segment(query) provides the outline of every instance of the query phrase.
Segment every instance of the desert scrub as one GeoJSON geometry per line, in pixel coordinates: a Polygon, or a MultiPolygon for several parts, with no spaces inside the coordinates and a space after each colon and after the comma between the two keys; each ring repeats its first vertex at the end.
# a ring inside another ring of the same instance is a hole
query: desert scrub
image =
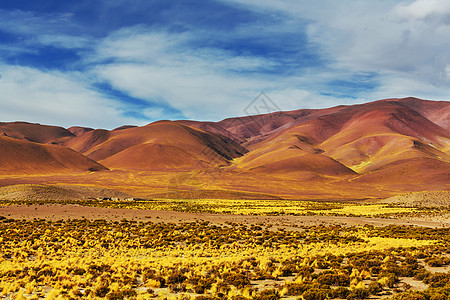
{"type": "Polygon", "coordinates": [[[448,275],[435,274],[423,269],[422,260],[432,263],[437,260],[445,262],[449,244],[449,229],[434,229],[390,226],[382,228],[368,226],[356,227],[326,226],[302,227],[295,230],[274,230],[269,226],[232,223],[216,225],[201,221],[188,223],[157,223],[126,220],[111,222],[103,220],[69,220],[52,222],[38,219],[30,221],[5,219],[0,220],[0,292],[3,297],[47,297],[124,299],[129,298],[163,298],[178,295],[201,297],[208,299],[223,297],[238,299],[276,299],[287,296],[304,297],[302,299],[359,297],[397,288],[401,277],[415,277],[429,285],[431,289],[442,291],[446,289],[449,281],[448,275]],[[272,284],[259,286],[256,282],[261,280],[272,284]],[[363,287],[364,281],[374,282],[363,287]]]}
{"type": "Polygon", "coordinates": [[[425,216],[433,216],[444,215],[450,213],[450,208],[434,207],[436,208],[407,207],[399,205],[389,204],[366,204],[331,202],[305,201],[291,200],[247,200],[225,199],[153,199],[128,201],[100,200],[91,199],[77,200],[47,200],[43,199],[35,200],[1,200],[0,205],[17,205],[48,204],[58,203],[59,204],[74,204],[87,206],[100,207],[134,209],[157,210],[164,210],[197,213],[212,213],[246,215],[268,215],[272,216],[281,215],[319,215],[342,216],[356,217],[360,216],[371,217],[394,218],[401,218],[425,216]]]}

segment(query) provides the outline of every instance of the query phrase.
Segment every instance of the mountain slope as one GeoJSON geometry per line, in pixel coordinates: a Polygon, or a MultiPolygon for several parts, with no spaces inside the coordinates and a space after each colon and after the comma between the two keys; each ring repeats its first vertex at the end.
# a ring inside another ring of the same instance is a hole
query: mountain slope
{"type": "Polygon", "coordinates": [[[67,130],[71,132],[73,135],[77,136],[90,131],[94,130],[93,128],[77,126],[73,126],[67,129],[67,130]]]}
{"type": "Polygon", "coordinates": [[[74,138],[64,143],[64,145],[74,150],[83,154],[85,153],[94,147],[108,140],[111,134],[110,131],[101,129],[95,129],[97,130],[87,131],[78,135],[74,138]]]}
{"type": "Polygon", "coordinates": [[[430,158],[436,158],[446,161],[450,161],[446,153],[450,137],[449,132],[410,108],[392,102],[376,102],[366,106],[356,107],[356,111],[344,126],[335,134],[319,145],[325,153],[346,165],[360,172],[370,171],[397,160],[417,157],[430,158]]]}
{"type": "Polygon", "coordinates": [[[255,139],[260,140],[261,138],[268,137],[280,131],[291,127],[317,118],[326,115],[338,112],[345,108],[347,106],[339,106],[325,109],[302,109],[293,111],[281,112],[276,112],[267,114],[247,116],[243,117],[229,118],[216,123],[218,125],[232,134],[238,139],[248,143],[253,141],[255,139]]]}
{"type": "MultiPolygon", "coordinates": [[[[350,168],[359,173],[374,171],[381,167],[402,159],[425,158],[435,159],[444,162],[450,162],[449,148],[450,142],[450,134],[448,130],[434,123],[412,108],[420,106],[420,111],[440,118],[441,111],[447,111],[450,106],[448,102],[430,105],[435,109],[426,109],[429,101],[420,102],[420,100],[407,98],[408,99],[385,100],[359,105],[340,107],[328,114],[314,113],[318,117],[313,118],[308,114],[309,120],[300,120],[290,121],[265,134],[253,137],[243,144],[251,151],[245,157],[239,160],[241,167],[253,167],[267,163],[273,165],[275,161],[284,161],[288,157],[295,156],[299,158],[306,153],[312,154],[308,158],[313,161],[318,155],[328,157],[350,168]]],[[[292,170],[294,166],[279,162],[278,166],[285,165],[287,169],[292,170]]],[[[269,123],[275,124],[276,115],[273,114],[269,123]]],[[[305,170],[299,165],[298,170],[305,170]]],[[[284,120],[286,116],[280,116],[284,120]]]]}
{"type": "MultiPolygon", "coordinates": [[[[390,196],[398,193],[423,190],[450,190],[450,133],[449,126],[450,102],[421,100],[414,98],[380,100],[359,105],[339,106],[326,109],[304,109],[293,111],[226,119],[220,122],[176,121],[160,121],[141,127],[127,125],[110,130],[73,127],[68,130],[58,127],[19,122],[0,124],[4,134],[0,142],[0,173],[5,174],[52,174],[65,172],[62,182],[70,181],[70,172],[111,168],[116,170],[106,173],[100,172],[87,175],[84,183],[96,185],[123,184],[127,191],[152,189],[153,193],[164,193],[176,181],[175,188],[181,190],[181,195],[186,195],[185,191],[204,189],[206,195],[213,191],[221,191],[261,193],[297,199],[334,199],[390,196]],[[58,143],[74,150],[51,144],[58,143]],[[36,140],[42,144],[32,143],[27,140],[36,140]]],[[[27,176],[26,183],[35,183],[33,176],[27,176]]],[[[14,182],[21,182],[20,177],[14,177],[14,182]]],[[[77,185],[79,177],[75,176],[73,182],[77,185]]]]}
{"type": "Polygon", "coordinates": [[[46,144],[51,143],[57,144],[75,137],[73,133],[68,130],[61,127],[36,124],[24,122],[12,122],[8,123],[0,123],[0,135],[6,136],[22,140],[46,144]]]}
{"type": "Polygon", "coordinates": [[[68,146],[109,167],[123,169],[142,170],[183,169],[200,169],[213,166],[221,166],[228,165],[230,160],[244,154],[247,150],[234,141],[219,135],[170,121],[159,121],[146,126],[129,128],[111,131],[102,131],[98,130],[85,133],[67,143],[68,146]]]}
{"type": "Polygon", "coordinates": [[[217,134],[226,139],[230,139],[239,143],[243,143],[245,140],[240,138],[240,137],[234,135],[226,129],[221,126],[217,123],[213,122],[204,122],[188,120],[179,120],[175,122],[194,128],[195,128],[212,133],[217,134]]]}
{"type": "Polygon", "coordinates": [[[397,99],[391,99],[385,100],[396,102],[407,107],[416,111],[425,117],[429,120],[441,127],[447,130],[450,130],[450,106],[448,101],[436,101],[422,100],[417,98],[409,97],[411,98],[397,99]]]}
{"type": "Polygon", "coordinates": [[[76,172],[108,170],[105,167],[73,150],[61,146],[51,145],[46,145],[25,141],[3,136],[0,136],[0,173],[4,175],[7,174],[44,174],[53,173],[76,172]]]}

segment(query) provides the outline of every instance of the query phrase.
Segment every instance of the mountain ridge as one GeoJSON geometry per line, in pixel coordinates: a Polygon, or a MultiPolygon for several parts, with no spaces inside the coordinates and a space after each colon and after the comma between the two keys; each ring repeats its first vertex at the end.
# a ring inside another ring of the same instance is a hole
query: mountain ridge
{"type": "MultiPolygon", "coordinates": [[[[271,184],[280,180],[301,185],[311,182],[352,187],[356,184],[370,185],[407,192],[428,187],[450,189],[450,102],[425,100],[410,97],[401,99],[393,98],[354,105],[343,105],[322,109],[305,109],[225,119],[217,122],[204,122],[191,120],[157,121],[144,126],[123,125],[112,130],[75,126],[66,128],[21,122],[0,123],[0,136],[4,151],[10,151],[20,143],[22,148],[33,149],[8,155],[17,166],[0,167],[0,174],[39,174],[40,167],[43,173],[102,171],[115,170],[131,174],[138,172],[148,172],[169,178],[183,174],[190,179],[180,185],[181,189],[188,188],[191,181],[202,187],[208,186],[212,189],[231,189],[241,191],[269,193],[271,184]],[[77,162],[83,167],[77,168],[69,162],[77,162]],[[67,165],[60,159],[67,156],[67,165]]],[[[285,192],[289,194],[299,188],[285,186],[285,192]]],[[[274,189],[273,195],[282,193],[274,189]]]]}

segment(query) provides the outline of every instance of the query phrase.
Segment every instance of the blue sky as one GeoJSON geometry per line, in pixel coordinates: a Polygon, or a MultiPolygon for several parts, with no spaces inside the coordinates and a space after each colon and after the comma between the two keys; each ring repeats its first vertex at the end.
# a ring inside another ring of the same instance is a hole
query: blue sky
{"type": "Polygon", "coordinates": [[[80,125],[98,128],[112,128],[125,124],[144,124],[161,119],[220,120],[227,117],[245,115],[245,109],[262,90],[280,109],[287,110],[306,108],[321,108],[344,104],[360,103],[384,98],[412,96],[435,100],[450,100],[450,2],[446,0],[375,1],[363,0],[323,0],[317,1],[295,0],[219,0],[215,1],[85,0],[2,0],[0,6],[0,121],[20,120],[65,126],[80,125]]]}

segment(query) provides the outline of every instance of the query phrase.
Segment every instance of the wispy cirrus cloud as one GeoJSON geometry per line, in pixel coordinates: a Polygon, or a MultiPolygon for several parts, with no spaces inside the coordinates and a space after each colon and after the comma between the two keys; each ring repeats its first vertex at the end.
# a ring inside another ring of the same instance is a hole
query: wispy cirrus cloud
{"type": "Polygon", "coordinates": [[[33,68],[17,66],[0,65],[1,76],[0,81],[0,102],[2,106],[0,117],[1,121],[15,121],[19,120],[33,122],[41,122],[45,120],[49,124],[68,126],[89,124],[98,128],[109,127],[137,121],[133,118],[125,118],[121,112],[126,112],[126,107],[118,104],[107,97],[88,88],[82,75],[72,74],[68,75],[57,71],[40,71],[33,68]]]}
{"type": "Polygon", "coordinates": [[[397,5],[393,10],[393,15],[397,16],[401,20],[405,21],[418,20],[424,21],[436,25],[440,25],[438,24],[446,25],[450,24],[450,2],[443,0],[417,0],[412,2],[403,2],[397,5]]]}
{"type": "Polygon", "coordinates": [[[1,20],[0,25],[0,30],[13,34],[17,34],[19,39],[24,37],[38,35],[74,31],[76,26],[71,21],[72,13],[54,13],[50,12],[46,13],[39,13],[30,11],[26,11],[18,9],[2,9],[0,5],[0,16],[1,20]]]}
{"type": "MultiPolygon", "coordinates": [[[[450,8],[446,0],[386,1],[321,1],[321,3],[289,0],[275,1],[229,0],[229,2],[257,10],[273,10],[285,13],[290,16],[310,20],[305,30],[309,42],[318,46],[318,53],[328,58],[327,68],[316,70],[324,76],[328,73],[342,74],[347,82],[358,78],[357,74],[372,74],[371,87],[366,92],[354,93],[360,98],[365,99],[375,97],[399,97],[411,95],[427,98],[448,99],[449,89],[446,69],[450,61],[450,57],[447,50],[450,45],[450,27],[447,22],[450,8]]],[[[355,80],[354,84],[357,89],[366,85],[365,81],[355,80]]],[[[329,82],[333,88],[337,76],[329,82]]],[[[349,86],[349,95],[353,88],[349,86]]],[[[321,87],[326,92],[326,86],[321,87]]]]}
{"type": "MultiPolygon", "coordinates": [[[[97,50],[90,60],[104,63],[96,65],[93,71],[99,79],[134,97],[156,103],[163,103],[179,109],[189,118],[212,120],[234,115],[242,115],[247,104],[262,90],[269,91],[274,93],[284,89],[301,91],[303,90],[292,86],[296,80],[297,71],[309,68],[304,66],[287,66],[280,61],[278,56],[238,54],[235,49],[227,49],[204,45],[198,48],[196,46],[199,41],[206,40],[211,33],[202,31],[176,33],[157,31],[141,26],[123,29],[110,35],[97,45],[97,50]],[[280,72],[287,75],[279,76],[280,72]],[[283,71],[277,71],[281,66],[283,71]]],[[[289,103],[284,109],[293,109],[299,107],[299,103],[289,103]]]]}
{"type": "Polygon", "coordinates": [[[210,120],[245,114],[244,108],[261,91],[266,91],[282,109],[313,108],[356,103],[382,98],[412,96],[435,99],[448,99],[450,75],[448,10],[444,0],[387,1],[341,1],[325,0],[320,2],[285,0],[278,1],[230,0],[200,2],[195,0],[177,1],[136,1],[134,6],[123,0],[107,1],[70,0],[45,6],[22,0],[13,5],[0,4],[0,84],[8,93],[0,97],[0,103],[8,101],[2,119],[24,119],[28,116],[26,103],[31,100],[35,115],[41,116],[41,122],[66,124],[78,119],[90,126],[114,127],[126,123],[144,123],[159,119],[192,118],[210,120]],[[91,115],[105,115],[105,120],[84,116],[81,107],[89,107],[91,115]],[[64,105],[48,106],[59,97],[64,105]]]}

